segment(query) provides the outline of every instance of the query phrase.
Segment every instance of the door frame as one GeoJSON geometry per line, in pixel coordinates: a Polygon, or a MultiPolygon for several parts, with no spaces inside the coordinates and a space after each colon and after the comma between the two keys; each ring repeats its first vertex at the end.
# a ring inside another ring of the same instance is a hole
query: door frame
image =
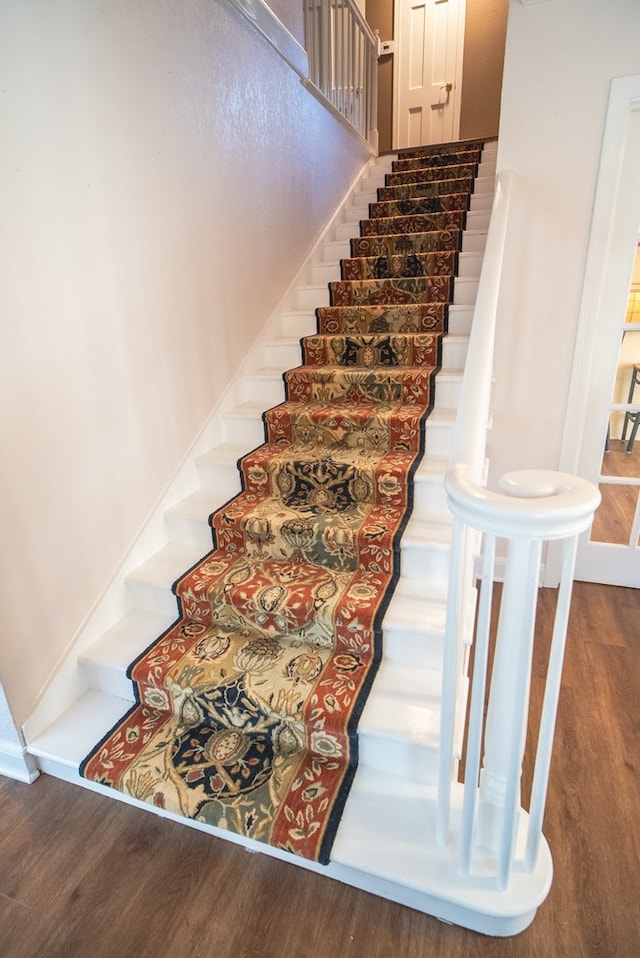
{"type": "MultiPolygon", "coordinates": [[[[455,94],[453,109],[453,130],[452,141],[459,138],[462,100],[462,81],[466,12],[466,6],[467,0],[457,0],[456,49],[456,60],[455,75],[453,79],[455,94]]],[[[392,150],[398,150],[400,114],[400,36],[401,0],[394,0],[394,10],[393,33],[395,40],[395,54],[393,60],[393,106],[392,129],[392,150]]],[[[436,0],[436,2],[447,2],[447,0],[436,0]]]]}
{"type": "MultiPolygon", "coordinates": [[[[613,333],[621,329],[629,292],[640,222],[640,176],[632,170],[638,170],[638,146],[629,135],[632,116],[635,124],[640,117],[640,75],[612,78],[611,83],[587,254],[562,441],[559,467],[561,471],[580,474],[598,485],[600,472],[588,474],[583,464],[585,460],[598,461],[596,447],[603,451],[620,342],[613,333]]],[[[559,580],[561,557],[560,543],[551,543],[548,551],[544,585],[556,585],[559,580]]],[[[580,579],[580,553],[589,541],[590,532],[585,532],[579,543],[576,577],[580,579]]],[[[623,581],[618,584],[635,584],[623,581]]]]}

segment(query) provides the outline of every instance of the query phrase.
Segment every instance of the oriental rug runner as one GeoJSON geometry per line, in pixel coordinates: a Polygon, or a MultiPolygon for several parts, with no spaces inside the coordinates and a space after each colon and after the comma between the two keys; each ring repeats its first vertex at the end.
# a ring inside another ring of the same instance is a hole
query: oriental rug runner
{"type": "Polygon", "coordinates": [[[424,450],[424,421],[430,412],[469,198],[482,144],[405,151],[396,162],[342,264],[342,280],[330,283],[330,306],[317,309],[318,332],[302,340],[302,364],[285,374],[286,401],[265,413],[265,443],[239,461],[243,492],[211,516],[214,549],[175,583],[179,617],[129,668],[137,703],[81,764],[81,775],[152,805],[326,864],[357,764],[358,721],[382,654],[381,622],[399,573],[400,538],[412,507],[412,476],[424,450]]]}

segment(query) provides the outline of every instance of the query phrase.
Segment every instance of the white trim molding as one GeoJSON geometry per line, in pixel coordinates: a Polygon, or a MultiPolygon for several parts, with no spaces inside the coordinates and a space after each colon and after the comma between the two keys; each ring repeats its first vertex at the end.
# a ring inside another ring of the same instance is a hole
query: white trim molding
{"type": "Polygon", "coordinates": [[[0,774],[25,783],[32,783],[39,775],[39,769],[35,758],[26,752],[26,746],[15,745],[5,741],[0,741],[0,774]]]}

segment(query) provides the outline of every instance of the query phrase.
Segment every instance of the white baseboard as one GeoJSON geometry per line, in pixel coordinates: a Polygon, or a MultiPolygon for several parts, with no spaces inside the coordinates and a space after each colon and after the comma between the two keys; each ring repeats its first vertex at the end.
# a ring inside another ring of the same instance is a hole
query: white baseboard
{"type": "Polygon", "coordinates": [[[25,783],[31,783],[40,775],[36,759],[28,753],[25,747],[0,741],[0,774],[25,783]]]}

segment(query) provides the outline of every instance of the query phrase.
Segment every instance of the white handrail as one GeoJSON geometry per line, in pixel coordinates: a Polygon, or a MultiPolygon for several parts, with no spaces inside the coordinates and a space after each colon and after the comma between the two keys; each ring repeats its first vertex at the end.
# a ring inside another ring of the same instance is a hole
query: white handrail
{"type": "Polygon", "coordinates": [[[305,40],[309,63],[309,81],[335,109],[373,148],[377,150],[377,72],[378,40],[353,0],[304,0],[305,40]]]}
{"type": "Polygon", "coordinates": [[[470,572],[473,562],[470,529],[484,533],[484,552],[477,631],[478,638],[471,689],[462,818],[458,842],[459,870],[468,876],[472,871],[474,848],[489,849],[496,859],[495,881],[499,889],[507,886],[516,856],[516,838],[521,817],[520,781],[529,709],[529,694],[536,605],[542,547],[548,540],[565,540],[563,568],[547,675],[547,684],[542,711],[523,868],[535,869],[541,832],[578,535],[588,529],[601,497],[597,488],[580,477],[548,471],[528,470],[506,474],[500,482],[500,491],[491,491],[484,485],[486,432],[490,411],[494,337],[514,175],[504,171],[498,177],[479,286],[458,416],[445,484],[454,522],[442,692],[441,742],[437,832],[440,842],[449,839],[451,798],[457,756],[454,749],[456,708],[467,659],[463,649],[472,639],[471,609],[475,603],[475,583],[470,572]],[[503,589],[490,686],[487,680],[489,625],[497,536],[507,542],[503,589]],[[486,719],[483,723],[486,690],[490,689],[486,719]],[[484,759],[480,770],[480,747],[484,738],[484,759]]]}

